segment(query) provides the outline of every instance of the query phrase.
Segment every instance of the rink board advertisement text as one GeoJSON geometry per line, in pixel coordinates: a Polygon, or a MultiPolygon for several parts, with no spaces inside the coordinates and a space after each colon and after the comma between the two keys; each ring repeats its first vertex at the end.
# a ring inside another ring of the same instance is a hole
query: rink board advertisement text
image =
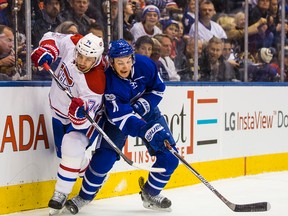
{"type": "MultiPolygon", "coordinates": [[[[288,87],[253,86],[168,86],[163,99],[159,106],[166,119],[176,141],[179,153],[183,157],[196,168],[209,180],[232,177],[241,175],[288,169],[287,161],[288,145],[288,106],[287,99],[288,87]]],[[[43,207],[47,207],[47,202],[53,191],[59,161],[54,152],[51,119],[48,97],[49,87],[0,87],[0,93],[2,98],[0,121],[0,166],[2,173],[0,180],[0,199],[8,201],[0,203],[0,214],[43,207]],[[39,191],[46,191],[40,198],[39,191]],[[11,206],[16,204],[15,199],[21,203],[16,206],[11,206]],[[24,199],[18,196],[23,193],[24,199]]],[[[147,175],[146,171],[138,171],[121,160],[113,166],[113,171],[98,198],[135,193],[139,190],[136,179],[141,175],[147,175]]],[[[129,137],[128,143],[123,150],[126,156],[138,163],[153,164],[155,158],[151,158],[141,140],[129,137]]],[[[183,166],[179,166],[168,187],[176,187],[199,182],[194,180],[185,180],[184,176],[191,175],[183,166]]],[[[79,181],[76,187],[80,185],[79,181]]]]}

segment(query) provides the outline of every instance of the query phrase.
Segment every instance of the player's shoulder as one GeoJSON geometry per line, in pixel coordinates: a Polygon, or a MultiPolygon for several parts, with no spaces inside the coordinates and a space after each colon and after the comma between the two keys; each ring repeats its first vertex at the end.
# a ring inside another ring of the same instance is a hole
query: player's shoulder
{"type": "Polygon", "coordinates": [[[126,87],[127,81],[126,79],[123,79],[119,77],[111,66],[109,66],[105,72],[106,78],[106,83],[107,89],[106,87],[106,92],[112,92],[116,91],[119,92],[123,90],[125,91],[126,87]]]}
{"type": "Polygon", "coordinates": [[[88,72],[84,74],[86,81],[87,84],[90,90],[98,94],[103,94],[105,90],[106,84],[106,76],[104,70],[105,72],[105,65],[101,62],[99,65],[93,68],[88,72]]]}
{"type": "Polygon", "coordinates": [[[83,36],[79,34],[75,34],[70,36],[70,40],[72,41],[75,46],[82,37],[83,39],[83,36]]]}
{"type": "MultiPolygon", "coordinates": [[[[111,66],[109,66],[105,71],[106,84],[109,89],[108,90],[113,90],[111,89],[117,86],[119,86],[119,84],[117,83],[121,82],[121,79],[116,75],[116,71],[115,73],[111,66]]],[[[107,91],[107,89],[105,90],[107,91]]]]}
{"type": "Polygon", "coordinates": [[[134,66],[136,69],[137,70],[147,73],[149,73],[155,70],[156,66],[155,62],[151,59],[148,57],[143,55],[135,54],[135,62],[134,66]]]}
{"type": "Polygon", "coordinates": [[[154,61],[153,60],[146,56],[138,54],[135,54],[135,63],[138,64],[150,64],[154,61]]]}

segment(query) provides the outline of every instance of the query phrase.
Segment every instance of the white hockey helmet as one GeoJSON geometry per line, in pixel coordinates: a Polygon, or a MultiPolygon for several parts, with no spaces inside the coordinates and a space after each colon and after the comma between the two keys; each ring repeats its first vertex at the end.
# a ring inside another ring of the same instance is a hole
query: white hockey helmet
{"type": "MultiPolygon", "coordinates": [[[[78,53],[84,56],[89,57],[95,58],[95,62],[92,64],[90,68],[84,71],[80,71],[84,73],[85,73],[89,71],[92,68],[96,66],[100,63],[104,49],[104,44],[103,39],[91,33],[90,33],[86,35],[77,42],[75,49],[75,60],[77,59],[78,53]]],[[[77,61],[76,64],[77,68],[78,67],[77,65],[77,61]]]]}
{"type": "Polygon", "coordinates": [[[76,51],[83,55],[87,57],[95,57],[97,62],[101,59],[104,49],[104,43],[102,38],[98,37],[92,33],[89,33],[79,40],[77,44],[76,45],[76,51]]]}

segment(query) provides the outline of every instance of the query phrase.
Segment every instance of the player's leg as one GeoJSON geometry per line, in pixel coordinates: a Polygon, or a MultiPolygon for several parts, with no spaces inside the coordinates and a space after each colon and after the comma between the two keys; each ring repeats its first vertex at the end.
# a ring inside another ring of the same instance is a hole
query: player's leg
{"type": "Polygon", "coordinates": [[[81,189],[78,195],[67,201],[65,205],[68,210],[73,214],[77,214],[81,208],[89,203],[93,200],[100,189],[106,180],[108,173],[111,169],[116,161],[118,156],[116,152],[110,149],[105,148],[101,149],[101,148],[95,151],[92,158],[88,168],[85,173],[83,180],[81,189]]]}
{"type": "MultiPolygon", "coordinates": [[[[171,202],[168,198],[162,196],[160,193],[168,182],[172,174],[177,167],[179,162],[177,158],[167,149],[162,152],[154,152],[153,149],[149,148],[149,143],[145,143],[148,149],[150,154],[156,156],[156,161],[153,165],[153,167],[158,167],[165,168],[167,172],[161,173],[155,173],[149,172],[148,179],[144,185],[144,181],[141,186],[141,180],[139,183],[141,188],[141,192],[140,192],[144,207],[154,209],[166,210],[168,211],[170,210],[171,202]]],[[[156,122],[160,123],[170,135],[172,138],[173,137],[165,119],[161,114],[161,113],[157,106],[154,110],[153,114],[150,115],[148,121],[150,120],[156,122]]],[[[173,138],[172,139],[172,143],[169,144],[177,151],[175,146],[175,142],[173,138]]]]}
{"type": "MultiPolygon", "coordinates": [[[[161,173],[154,173],[150,172],[148,176],[148,179],[145,184],[141,183],[141,179],[139,182],[141,190],[140,194],[143,202],[143,206],[146,208],[160,210],[170,211],[171,201],[167,198],[163,196],[160,194],[163,189],[169,181],[172,174],[177,167],[178,165],[178,161],[176,157],[167,150],[168,151],[162,152],[157,152],[155,156],[156,156],[156,161],[153,166],[154,167],[158,167],[165,168],[167,172],[161,173]]],[[[172,147],[175,148],[175,146],[172,147]]]]}
{"type": "Polygon", "coordinates": [[[62,145],[61,149],[62,153],[62,159],[61,159],[57,174],[57,181],[55,187],[55,191],[51,199],[47,205],[53,209],[62,209],[67,199],[68,194],[71,192],[74,185],[78,176],[83,158],[85,155],[85,150],[89,143],[88,139],[85,135],[81,133],[76,131],[72,131],[71,133],[65,134],[62,141],[62,145]]]}
{"type": "MultiPolygon", "coordinates": [[[[116,160],[119,160],[119,155],[114,151],[103,137],[100,136],[98,140],[97,148],[92,158],[88,168],[85,173],[83,180],[81,189],[78,195],[70,200],[68,200],[66,204],[66,208],[73,214],[77,214],[82,207],[92,201],[95,197],[97,193],[102,186],[106,179],[109,172],[112,168],[116,160]]],[[[105,122],[104,129],[103,129],[107,136],[111,137],[110,138],[119,149],[122,149],[125,143],[127,137],[115,126],[109,123],[110,122],[105,122]]]]}
{"type": "Polygon", "coordinates": [[[59,120],[53,117],[52,120],[52,125],[53,131],[54,141],[56,152],[58,158],[61,158],[61,147],[63,138],[66,133],[67,129],[70,124],[65,125],[59,120]]]}

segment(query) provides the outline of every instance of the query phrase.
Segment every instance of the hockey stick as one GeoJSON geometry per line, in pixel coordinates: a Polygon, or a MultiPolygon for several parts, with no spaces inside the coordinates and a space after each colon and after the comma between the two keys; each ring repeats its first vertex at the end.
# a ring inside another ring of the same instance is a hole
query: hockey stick
{"type": "MultiPolygon", "coordinates": [[[[86,117],[90,122],[91,124],[108,143],[129,165],[142,170],[146,170],[152,172],[163,172],[167,171],[163,168],[148,167],[144,165],[139,164],[134,162],[125,156],[122,152],[115,144],[107,135],[102,129],[92,118],[87,112],[84,112],[84,113],[86,117]]],[[[53,71],[47,63],[44,63],[43,66],[45,69],[45,70],[49,71],[53,78],[56,82],[61,90],[63,90],[67,95],[70,99],[73,99],[74,97],[68,90],[60,81],[53,71]]]]}
{"type": "Polygon", "coordinates": [[[202,183],[207,187],[223,202],[233,211],[236,212],[259,212],[268,211],[271,207],[269,203],[267,202],[262,202],[246,204],[235,204],[229,201],[212,186],[207,180],[196,171],[193,167],[189,165],[189,163],[178,154],[177,151],[172,148],[168,142],[169,141],[165,141],[165,145],[168,150],[186,166],[202,183]]]}

